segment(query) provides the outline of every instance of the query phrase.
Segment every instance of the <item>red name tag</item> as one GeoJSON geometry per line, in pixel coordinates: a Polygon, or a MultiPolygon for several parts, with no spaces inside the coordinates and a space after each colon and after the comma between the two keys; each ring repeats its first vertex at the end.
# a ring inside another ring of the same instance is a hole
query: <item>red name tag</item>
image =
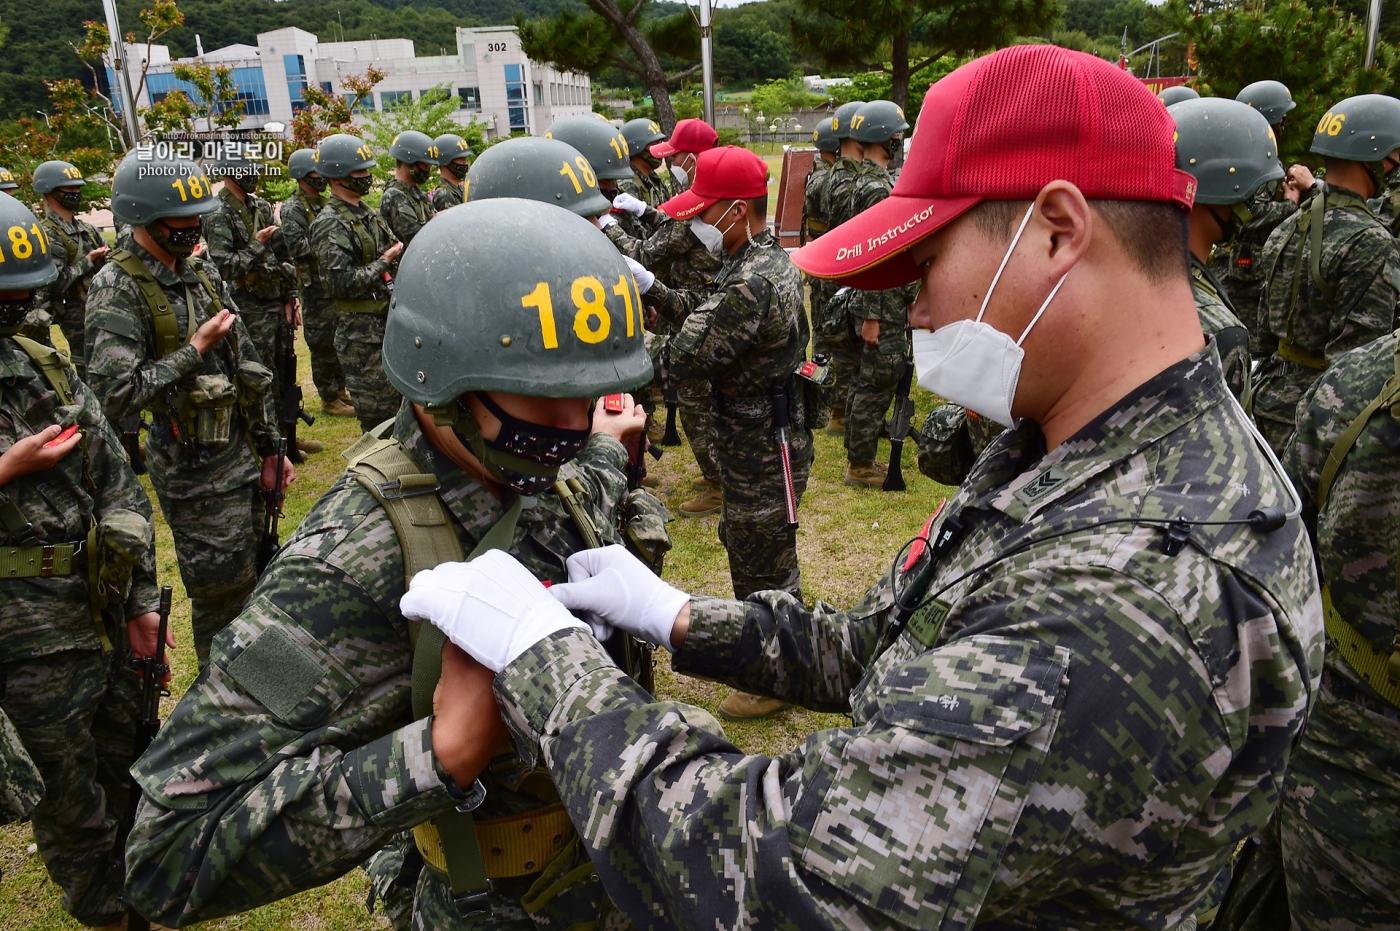
{"type": "Polygon", "coordinates": [[[623,413],[625,409],[623,394],[612,394],[604,397],[604,410],[610,413],[623,413]]]}
{"type": "Polygon", "coordinates": [[[808,360],[803,363],[799,371],[801,376],[809,378],[817,371],[818,367],[815,362],[808,360]]]}
{"type": "Polygon", "coordinates": [[[924,528],[910,548],[909,554],[902,568],[901,572],[907,572],[914,566],[925,551],[932,527],[946,504],[947,499],[943,499],[927,522],[924,528]]]}

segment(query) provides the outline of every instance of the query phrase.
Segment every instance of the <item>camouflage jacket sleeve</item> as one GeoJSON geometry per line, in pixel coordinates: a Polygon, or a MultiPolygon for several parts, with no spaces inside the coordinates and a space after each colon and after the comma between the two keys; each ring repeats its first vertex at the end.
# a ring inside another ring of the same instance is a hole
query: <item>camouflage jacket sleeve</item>
{"type": "Polygon", "coordinates": [[[113,263],[108,263],[94,278],[87,304],[85,332],[89,354],[87,374],[89,383],[103,403],[107,416],[114,421],[150,407],[151,402],[196,368],[200,362],[200,352],[187,342],[173,353],[157,360],[150,311],[135,281],[113,263]]]}
{"type": "MultiPolygon", "coordinates": [[[[746,352],[757,336],[764,319],[762,309],[768,307],[772,299],[771,284],[760,275],[743,280],[738,280],[712,294],[685,316],[676,336],[655,338],[649,342],[658,383],[663,387],[670,388],[690,379],[708,377],[716,368],[731,365],[746,352]]],[[[671,309],[702,296],[700,292],[667,289],[658,283],[646,294],[649,301],[661,286],[671,309]]]]}
{"type": "Polygon", "coordinates": [[[1397,301],[1400,297],[1400,251],[1393,236],[1382,227],[1369,227],[1339,250],[1332,269],[1324,269],[1324,274],[1335,282],[1336,303],[1324,354],[1330,366],[1342,354],[1388,334],[1394,329],[1397,301]]]}
{"type": "Polygon", "coordinates": [[[435,210],[441,212],[457,205],[459,201],[457,200],[453,190],[444,184],[439,184],[434,190],[431,196],[431,201],[435,210]]]}
{"type": "MultiPolygon", "coordinates": [[[[664,273],[677,256],[685,254],[695,242],[687,224],[664,217],[664,222],[658,224],[645,239],[635,239],[627,235],[620,225],[610,226],[606,232],[622,253],[639,262],[648,269],[659,274],[664,273]]],[[[652,297],[650,291],[646,298],[652,297]]]]}
{"type": "Polygon", "coordinates": [[[77,252],[70,262],[63,240],[55,235],[49,235],[50,254],[58,271],[58,277],[47,289],[53,307],[57,308],[62,299],[81,279],[94,271],[95,264],[87,258],[83,236],[73,236],[77,252]]]}
{"type": "MultiPolygon", "coordinates": [[[[261,422],[252,424],[251,432],[257,456],[267,457],[274,454],[280,437],[275,395],[269,389],[262,398],[263,417],[261,422]]],[[[240,359],[256,362],[272,370],[278,361],[261,357],[240,314],[235,320],[234,329],[226,339],[236,339],[240,359]]],[[[210,282],[220,291],[220,299],[225,308],[238,315],[238,308],[232,297],[227,282],[210,274],[210,282]]]]}
{"type": "MultiPolygon", "coordinates": [[[[235,213],[233,207],[221,201],[219,210],[207,217],[203,225],[204,236],[208,244],[209,257],[225,281],[235,285],[245,280],[251,272],[280,275],[280,264],[273,247],[243,233],[241,220],[235,213]]],[[[264,218],[254,214],[254,227],[258,226],[264,218]]]]}
{"type": "Polygon", "coordinates": [[[399,242],[409,243],[424,225],[419,220],[415,205],[407,192],[395,186],[388,186],[383,193],[379,210],[381,216],[399,242]]]}
{"type": "Polygon", "coordinates": [[[359,254],[358,245],[353,244],[351,229],[331,210],[322,210],[310,227],[311,246],[317,258],[319,271],[332,298],[359,299],[378,288],[382,281],[382,274],[389,270],[389,264],[376,255],[367,265],[361,266],[355,262],[359,254]]]}
{"type": "Polygon", "coordinates": [[[312,218],[295,195],[282,203],[279,213],[279,225],[286,248],[292,259],[300,264],[310,259],[312,255],[309,226],[312,218]]]}

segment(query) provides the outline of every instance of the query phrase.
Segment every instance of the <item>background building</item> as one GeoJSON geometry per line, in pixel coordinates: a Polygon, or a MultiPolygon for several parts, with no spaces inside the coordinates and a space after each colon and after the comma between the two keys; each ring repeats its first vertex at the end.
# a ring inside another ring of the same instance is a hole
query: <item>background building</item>
{"type": "MultiPolygon", "coordinates": [[[[197,99],[195,87],[174,77],[174,64],[194,61],[229,67],[246,112],[241,129],[258,129],[268,122],[287,123],[304,102],[303,89],[312,82],[333,93],[344,94],[343,78],[362,74],[371,63],[388,75],[358,107],[358,122],[369,112],[383,110],[406,98],[417,99],[436,86],[446,86],[459,105],[452,118],[459,123],[482,122],[489,137],[517,131],[542,134],[555,119],[591,112],[591,89],[589,75],[559,71],[525,57],[514,25],[456,29],[457,51],[453,55],[417,56],[411,39],[378,39],[322,43],[315,34],[293,27],[258,34],[258,46],[235,44],[205,53],[202,58],[172,60],[167,46],[153,46],[145,88],[136,104],[148,108],[176,88],[197,99]]],[[[145,45],[127,46],[132,88],[138,85],[145,45]]]]}

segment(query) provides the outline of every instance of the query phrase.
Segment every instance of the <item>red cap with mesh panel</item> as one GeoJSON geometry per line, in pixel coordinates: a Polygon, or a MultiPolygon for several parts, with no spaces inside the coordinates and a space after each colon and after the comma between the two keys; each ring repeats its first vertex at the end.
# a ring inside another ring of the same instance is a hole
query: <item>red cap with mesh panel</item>
{"type": "Polygon", "coordinates": [[[689,189],[661,204],[657,210],[677,220],[684,220],[696,216],[715,203],[726,200],[744,200],[760,198],[768,194],[768,168],[762,158],[750,150],[732,146],[702,152],[697,158],[694,181],[689,189]]]}
{"type": "Polygon", "coordinates": [[[702,120],[689,118],[677,122],[669,139],[653,144],[649,150],[656,158],[666,158],[681,152],[688,152],[698,154],[714,148],[717,144],[718,139],[716,131],[702,120]]]}
{"type": "Polygon", "coordinates": [[[922,273],[909,255],[910,248],[984,199],[1034,199],[1045,185],[1057,179],[1072,182],[1090,199],[1172,202],[1189,211],[1195,197],[1195,179],[1175,167],[1174,122],[1151,91],[1133,76],[1094,56],[1045,45],[1018,45],[1001,50],[964,65],[929,87],[900,177],[890,197],[793,253],[794,262],[809,274],[868,289],[888,289],[918,280],[922,273]]]}

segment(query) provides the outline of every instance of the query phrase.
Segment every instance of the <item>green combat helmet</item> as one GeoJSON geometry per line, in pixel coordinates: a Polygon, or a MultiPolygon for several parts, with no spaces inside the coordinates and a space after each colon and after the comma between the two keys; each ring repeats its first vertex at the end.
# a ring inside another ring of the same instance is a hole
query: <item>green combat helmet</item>
{"type": "Polygon", "coordinates": [[[123,158],[112,178],[111,211],[117,219],[130,226],[148,226],[158,219],[204,215],[217,209],[218,204],[211,191],[212,181],[199,167],[189,160],[173,156],[163,158],[154,154],[148,159],[141,159],[136,151],[123,158]]]}
{"type": "Polygon", "coordinates": [[[19,185],[13,174],[8,168],[0,167],[0,191],[7,191],[17,189],[19,185]]]}
{"type": "Polygon", "coordinates": [[[835,136],[835,131],[832,127],[833,120],[821,119],[813,133],[813,144],[818,151],[832,153],[838,153],[840,149],[840,140],[835,136]]]}
{"type": "Polygon", "coordinates": [[[57,160],[50,160],[42,163],[34,169],[31,186],[36,194],[47,194],[63,187],[84,185],[84,178],[81,171],[71,163],[57,160]]]}
{"type": "Polygon", "coordinates": [[[1365,94],[1346,98],[1332,106],[1323,116],[1317,125],[1310,151],[1328,157],[1377,165],[1391,152],[1400,147],[1400,100],[1381,94],[1365,94]]]}
{"type": "Polygon", "coordinates": [[[559,140],[537,137],[521,137],[503,142],[488,149],[476,160],[466,185],[465,198],[468,202],[510,197],[539,201],[560,206],[579,216],[587,218],[601,215],[611,210],[611,202],[600,192],[590,162],[573,147],[559,140]]]}
{"type": "Polygon", "coordinates": [[[419,163],[438,164],[439,157],[432,138],[419,131],[407,130],[396,135],[391,144],[389,151],[390,156],[400,162],[411,165],[419,163]]]}
{"type": "Polygon", "coordinates": [[[864,104],[850,119],[850,138],[865,144],[885,142],[907,131],[909,127],[901,107],[890,101],[878,100],[864,104]]]}
{"type": "Polygon", "coordinates": [[[1263,185],[1275,183],[1284,177],[1284,170],[1279,160],[1276,139],[1267,119],[1256,109],[1240,102],[1223,98],[1197,98],[1173,105],[1168,111],[1176,123],[1176,162],[1178,168],[1192,175],[1197,180],[1196,203],[1221,205],[1244,205],[1263,185]]]}
{"type": "Polygon", "coordinates": [[[598,179],[613,181],[627,180],[633,177],[633,171],[630,161],[630,151],[625,137],[608,122],[589,116],[575,116],[560,119],[550,126],[544,137],[563,141],[579,151],[590,163],[598,179]]]}
{"type": "Polygon", "coordinates": [[[296,180],[306,179],[312,173],[320,174],[320,169],[316,157],[317,153],[315,149],[305,148],[296,150],[289,156],[287,161],[288,173],[291,179],[296,180]]]}
{"type": "Polygon", "coordinates": [[[257,189],[259,181],[265,171],[264,166],[259,160],[247,158],[236,152],[226,150],[213,165],[211,174],[235,184],[246,193],[252,193],[257,189]]]}
{"type": "Polygon", "coordinates": [[[438,152],[438,163],[440,167],[450,165],[454,160],[470,158],[473,153],[465,139],[458,135],[449,133],[438,136],[433,142],[438,152]]]}
{"type": "Polygon", "coordinates": [[[1157,96],[1164,106],[1169,107],[1184,101],[1201,98],[1199,93],[1193,89],[1184,85],[1164,88],[1157,96]]]}
{"type": "Polygon", "coordinates": [[[317,172],[324,177],[332,179],[341,179],[349,177],[352,172],[361,169],[371,169],[377,165],[372,149],[363,139],[347,134],[339,133],[329,136],[321,142],[317,149],[317,172]]]}
{"type": "Polygon", "coordinates": [[[631,155],[640,155],[651,160],[655,160],[649,153],[650,146],[668,138],[655,121],[647,118],[638,118],[626,122],[621,129],[631,155]]]}
{"type": "Polygon", "coordinates": [[[498,391],[554,398],[596,397],[634,388],[651,381],[653,369],[644,347],[640,299],[627,264],[608,238],[588,221],[560,207],[536,201],[504,198],[468,202],[444,213],[423,229],[404,252],[383,339],[383,365],[389,380],[407,399],[432,410],[438,421],[454,422],[459,397],[470,391],[498,391]]]}
{"type": "Polygon", "coordinates": [[[840,140],[851,138],[850,125],[852,117],[865,105],[865,101],[851,101],[836,109],[830,122],[831,127],[835,137],[838,141],[838,150],[840,140]]]}
{"type": "Polygon", "coordinates": [[[21,298],[0,298],[0,336],[11,336],[17,333],[34,304],[34,291],[55,281],[58,273],[50,255],[48,238],[44,235],[36,217],[25,205],[7,193],[0,193],[0,231],[9,231],[0,242],[0,291],[29,292],[21,298]]]}
{"type": "Polygon", "coordinates": [[[1241,90],[1235,99],[1252,107],[1259,111],[1271,125],[1277,126],[1283,123],[1287,114],[1297,106],[1288,89],[1283,83],[1275,80],[1263,80],[1248,85],[1241,90]]]}

